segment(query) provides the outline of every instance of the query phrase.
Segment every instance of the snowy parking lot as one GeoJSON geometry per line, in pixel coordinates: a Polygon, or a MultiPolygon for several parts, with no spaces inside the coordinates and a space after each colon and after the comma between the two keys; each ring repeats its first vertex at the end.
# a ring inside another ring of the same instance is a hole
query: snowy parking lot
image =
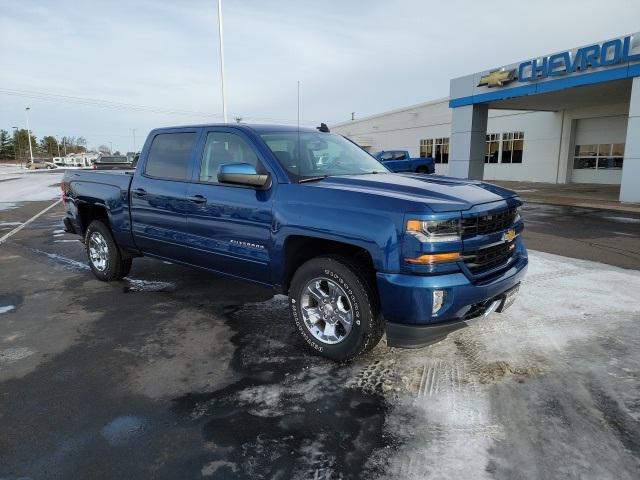
{"type": "MultiPolygon", "coordinates": [[[[82,244],[61,230],[62,205],[57,205],[0,244],[0,459],[0,478],[69,478],[81,470],[90,478],[295,478],[510,479],[521,478],[638,479],[640,469],[640,270],[541,252],[547,242],[551,251],[572,246],[575,238],[565,238],[549,217],[563,214],[563,228],[615,225],[627,257],[640,256],[640,235],[633,215],[577,212],[532,206],[523,212],[537,250],[530,251],[530,267],[516,303],[504,314],[495,314],[453,334],[440,343],[418,350],[390,349],[383,342],[369,354],[343,366],[318,357],[306,350],[290,321],[285,298],[242,283],[221,279],[163,262],[140,258],[125,281],[105,284],[94,279],[86,266],[82,244]]],[[[0,174],[0,237],[52,204],[59,194],[60,173],[0,174]]],[[[607,231],[590,241],[595,257],[607,238],[617,235],[607,231]]]]}

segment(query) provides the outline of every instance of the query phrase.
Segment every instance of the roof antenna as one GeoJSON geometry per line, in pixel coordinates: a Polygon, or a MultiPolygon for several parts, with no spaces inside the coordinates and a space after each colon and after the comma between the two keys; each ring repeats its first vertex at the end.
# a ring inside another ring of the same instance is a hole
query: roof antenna
{"type": "Polygon", "coordinates": [[[318,131],[325,133],[329,133],[330,131],[328,127],[325,123],[321,123],[319,127],[316,127],[318,131]]]}

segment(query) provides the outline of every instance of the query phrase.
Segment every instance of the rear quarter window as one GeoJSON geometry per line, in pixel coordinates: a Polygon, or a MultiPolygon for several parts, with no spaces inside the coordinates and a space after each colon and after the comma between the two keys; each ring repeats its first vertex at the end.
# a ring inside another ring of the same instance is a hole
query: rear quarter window
{"type": "Polygon", "coordinates": [[[181,132],[179,133],[171,133],[159,134],[154,137],[145,166],[145,174],[158,178],[176,180],[187,180],[189,160],[194,144],[196,134],[191,132],[181,132]]]}

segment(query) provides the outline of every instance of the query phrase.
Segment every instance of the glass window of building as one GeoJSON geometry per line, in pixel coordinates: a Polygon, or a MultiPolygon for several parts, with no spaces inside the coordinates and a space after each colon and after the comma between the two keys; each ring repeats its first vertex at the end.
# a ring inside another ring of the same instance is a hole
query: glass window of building
{"type": "Polygon", "coordinates": [[[623,162],[625,143],[616,143],[614,144],[588,144],[575,146],[573,166],[574,169],[586,169],[609,170],[621,169],[623,162]]]}
{"type": "Polygon", "coordinates": [[[434,153],[435,153],[434,157],[435,163],[447,164],[449,159],[449,137],[444,137],[435,139],[434,153]]]}
{"type": "Polygon", "coordinates": [[[510,132],[502,134],[502,144],[501,163],[516,163],[521,164],[523,156],[524,136],[524,132],[520,131],[521,132],[510,132]]]}
{"type": "Polygon", "coordinates": [[[420,157],[423,158],[429,157],[433,157],[433,139],[421,139],[420,142],[420,157]]]}
{"type": "Polygon", "coordinates": [[[500,134],[496,133],[486,135],[486,144],[485,159],[485,163],[498,163],[499,156],[499,152],[500,134]]]}

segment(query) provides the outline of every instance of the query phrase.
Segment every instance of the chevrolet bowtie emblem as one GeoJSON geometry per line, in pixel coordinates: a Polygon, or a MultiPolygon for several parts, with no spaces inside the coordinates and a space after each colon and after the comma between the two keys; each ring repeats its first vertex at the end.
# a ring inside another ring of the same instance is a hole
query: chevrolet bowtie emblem
{"type": "Polygon", "coordinates": [[[516,74],[515,76],[516,69],[506,70],[501,69],[493,71],[488,74],[481,77],[478,86],[486,86],[490,88],[497,86],[502,86],[514,80],[515,80],[516,74]]]}
{"type": "Polygon", "coordinates": [[[515,238],[517,235],[514,229],[510,229],[504,233],[502,237],[502,240],[508,243],[512,242],[515,238]]]}

